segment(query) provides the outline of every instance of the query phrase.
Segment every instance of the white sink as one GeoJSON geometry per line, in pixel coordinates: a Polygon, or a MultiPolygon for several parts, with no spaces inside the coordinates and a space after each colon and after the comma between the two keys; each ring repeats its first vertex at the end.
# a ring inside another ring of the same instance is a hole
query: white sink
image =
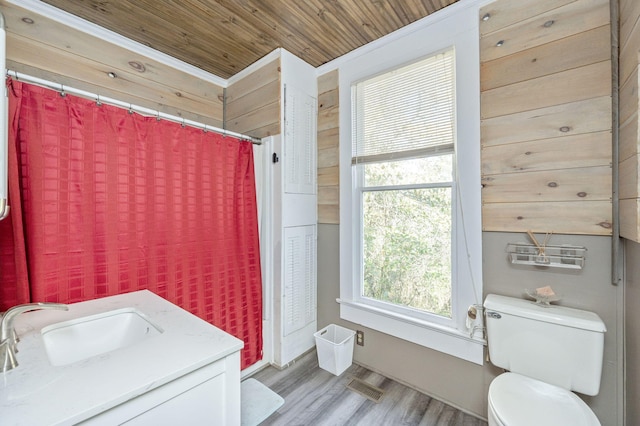
{"type": "Polygon", "coordinates": [[[124,308],[103,313],[54,324],[43,328],[41,332],[48,357],[52,365],[57,366],[66,365],[115,350],[138,344],[163,332],[160,328],[154,325],[141,313],[133,308],[124,308]]]}

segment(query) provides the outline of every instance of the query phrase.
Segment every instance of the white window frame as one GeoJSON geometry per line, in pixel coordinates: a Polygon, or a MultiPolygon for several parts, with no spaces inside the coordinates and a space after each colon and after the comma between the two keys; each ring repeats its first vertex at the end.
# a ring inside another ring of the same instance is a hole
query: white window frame
{"type": "Polygon", "coordinates": [[[437,13],[378,41],[378,45],[339,64],[340,116],[340,298],[340,315],[343,319],[479,364],[483,362],[483,339],[479,336],[470,337],[466,325],[466,311],[469,306],[482,302],[482,266],[480,170],[480,111],[478,9],[462,2],[445,9],[448,13],[437,13]],[[365,303],[360,296],[360,284],[357,280],[362,263],[359,244],[360,238],[360,202],[357,184],[357,176],[351,164],[351,140],[352,134],[351,87],[357,82],[421,59],[453,47],[455,54],[456,128],[456,149],[454,168],[457,172],[452,189],[455,216],[453,222],[452,318],[450,322],[400,312],[396,309],[386,309],[383,304],[365,303]]]}

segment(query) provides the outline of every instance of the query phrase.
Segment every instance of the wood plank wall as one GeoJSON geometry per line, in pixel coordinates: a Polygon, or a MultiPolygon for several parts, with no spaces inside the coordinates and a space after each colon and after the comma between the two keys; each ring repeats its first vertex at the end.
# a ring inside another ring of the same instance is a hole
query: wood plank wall
{"type": "Polygon", "coordinates": [[[339,224],[339,92],[338,69],[318,77],[318,131],[317,135],[318,151],[318,222],[328,224],[339,224]]]}
{"type": "Polygon", "coordinates": [[[237,81],[229,85],[226,91],[225,120],[225,128],[234,131],[260,138],[280,133],[280,100],[281,90],[280,59],[279,57],[270,62],[237,81]]]}
{"type": "Polygon", "coordinates": [[[619,6],[620,19],[620,152],[620,233],[622,237],[640,242],[640,165],[639,98],[638,84],[639,72],[640,40],[640,0],[620,0],[619,6]]]}
{"type": "Polygon", "coordinates": [[[23,9],[0,1],[7,28],[7,68],[13,70],[105,96],[219,127],[223,126],[223,88],[151,59],[23,9]],[[108,72],[115,72],[118,78],[109,78],[108,72]]]}
{"type": "Polygon", "coordinates": [[[601,235],[611,235],[611,73],[609,0],[499,0],[480,9],[481,101],[481,119],[483,230],[489,231],[521,232],[525,231],[601,235]]]}

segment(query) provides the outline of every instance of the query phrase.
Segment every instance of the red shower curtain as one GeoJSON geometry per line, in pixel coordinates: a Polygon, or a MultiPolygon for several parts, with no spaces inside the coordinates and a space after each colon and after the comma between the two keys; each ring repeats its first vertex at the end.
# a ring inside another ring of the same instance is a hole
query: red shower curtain
{"type": "Polygon", "coordinates": [[[126,110],[10,80],[10,219],[0,222],[0,266],[3,272],[0,301],[3,310],[14,304],[35,301],[70,303],[143,289],[148,289],[243,340],[242,367],[247,367],[262,358],[262,300],[255,186],[252,147],[250,143],[151,117],[144,117],[126,110]]]}

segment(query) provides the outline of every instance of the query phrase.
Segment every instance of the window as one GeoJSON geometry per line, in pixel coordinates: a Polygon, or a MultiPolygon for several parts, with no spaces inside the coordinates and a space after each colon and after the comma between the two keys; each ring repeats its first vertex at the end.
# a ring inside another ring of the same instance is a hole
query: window
{"type": "Polygon", "coordinates": [[[360,200],[359,215],[361,230],[357,243],[362,261],[361,275],[355,279],[361,284],[358,296],[364,303],[445,323],[451,319],[452,277],[452,249],[454,121],[454,99],[453,48],[415,63],[354,84],[352,88],[353,143],[352,160],[355,186],[354,196],[360,200]]]}
{"type": "Polygon", "coordinates": [[[340,254],[340,314],[343,319],[480,364],[483,356],[481,335],[470,336],[466,323],[466,311],[471,304],[482,303],[481,242],[479,63],[476,9],[459,7],[455,14],[439,15],[438,20],[428,20],[340,65],[340,254]]]}

